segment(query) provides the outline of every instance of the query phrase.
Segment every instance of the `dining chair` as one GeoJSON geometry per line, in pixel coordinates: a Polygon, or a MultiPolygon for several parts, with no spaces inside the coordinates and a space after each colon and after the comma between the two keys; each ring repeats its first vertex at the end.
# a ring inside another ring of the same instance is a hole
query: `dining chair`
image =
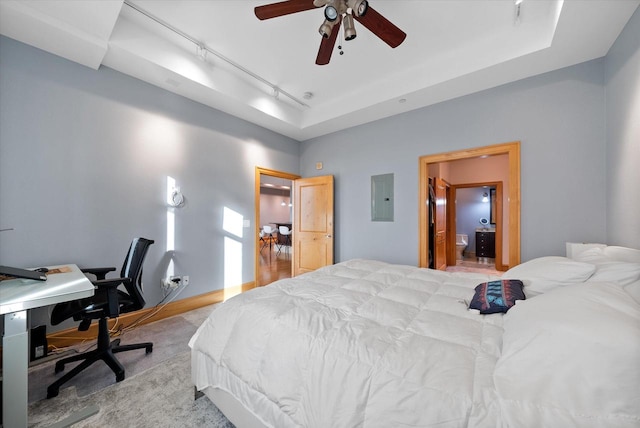
{"type": "Polygon", "coordinates": [[[291,245],[291,237],[292,231],[286,226],[279,226],[279,234],[283,236],[283,241],[285,242],[280,242],[282,241],[278,240],[278,250],[277,254],[280,254],[281,251],[283,246],[287,247],[285,249],[288,254],[288,250],[291,245]]]}

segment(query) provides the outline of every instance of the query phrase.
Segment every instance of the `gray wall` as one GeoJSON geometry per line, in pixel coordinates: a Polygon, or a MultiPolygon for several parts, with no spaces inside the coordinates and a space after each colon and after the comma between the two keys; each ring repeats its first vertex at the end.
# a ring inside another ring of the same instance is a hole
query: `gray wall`
{"type": "Polygon", "coordinates": [[[608,205],[607,218],[607,227],[608,243],[636,248],[640,248],[640,34],[640,10],[638,8],[606,57],[605,70],[607,140],[607,190],[605,199],[608,205]]]}
{"type": "MultiPolygon", "coordinates": [[[[0,229],[13,227],[15,231],[0,232],[0,265],[35,266],[71,262],[84,266],[121,266],[131,239],[138,236],[154,239],[144,269],[145,294],[149,305],[155,305],[162,297],[160,282],[173,256],[176,274],[190,276],[190,284],[179,299],[223,288],[225,274],[243,282],[254,281],[254,169],[256,165],[298,174],[299,165],[299,143],[288,138],[103,67],[95,71],[3,37],[0,42],[0,229]],[[175,253],[166,252],[167,219],[166,188],[167,175],[173,177],[187,199],[186,207],[175,210],[175,253]],[[222,214],[226,206],[251,221],[239,240],[222,229],[222,214]],[[234,272],[224,272],[224,237],[240,241],[242,248],[234,272]]],[[[35,323],[48,319],[47,311],[34,311],[35,323]]]]}
{"type": "Polygon", "coordinates": [[[543,255],[563,255],[565,241],[581,241],[602,242],[606,240],[605,171],[605,121],[604,60],[600,59],[549,73],[314,139],[303,143],[301,153],[301,174],[305,176],[318,175],[314,163],[322,161],[324,165],[323,174],[334,174],[336,179],[336,257],[338,261],[358,257],[367,257],[414,265],[418,264],[418,158],[424,155],[521,140],[522,235],[522,259],[526,260],[543,255]],[[368,216],[370,175],[395,173],[395,221],[391,223],[372,223],[368,216]]]}

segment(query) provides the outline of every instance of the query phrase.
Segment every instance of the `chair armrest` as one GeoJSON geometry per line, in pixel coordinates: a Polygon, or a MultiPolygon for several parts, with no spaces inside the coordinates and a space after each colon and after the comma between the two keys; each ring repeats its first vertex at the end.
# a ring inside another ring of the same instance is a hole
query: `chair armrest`
{"type": "Polygon", "coordinates": [[[89,273],[95,275],[98,280],[104,280],[106,276],[107,273],[110,272],[114,271],[117,269],[114,267],[100,267],[96,268],[83,268],[79,270],[84,273],[89,273]]]}
{"type": "Polygon", "coordinates": [[[104,279],[91,282],[99,289],[103,289],[107,293],[108,310],[108,317],[110,318],[119,317],[119,301],[117,291],[117,287],[121,284],[126,284],[132,282],[131,278],[115,278],[111,279],[104,279]]]}

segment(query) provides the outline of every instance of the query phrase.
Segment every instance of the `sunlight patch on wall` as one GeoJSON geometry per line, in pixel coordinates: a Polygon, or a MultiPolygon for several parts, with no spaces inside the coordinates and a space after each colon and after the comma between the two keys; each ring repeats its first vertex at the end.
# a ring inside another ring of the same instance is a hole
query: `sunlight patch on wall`
{"type": "MultiPolygon", "coordinates": [[[[243,234],[243,215],[227,207],[223,208],[223,230],[232,236],[225,236],[224,241],[224,288],[236,287],[242,285],[242,244],[238,238],[242,238],[243,234]]],[[[225,299],[230,297],[225,295],[225,299]]]]}
{"type": "Polygon", "coordinates": [[[230,237],[224,237],[224,289],[242,285],[242,243],[230,237]]]}
{"type": "Polygon", "coordinates": [[[243,238],[243,216],[239,213],[224,206],[223,215],[223,230],[229,233],[234,235],[239,238],[243,238]]]}
{"type": "Polygon", "coordinates": [[[176,180],[170,176],[167,176],[166,185],[166,193],[165,202],[167,206],[166,221],[166,252],[172,253],[171,254],[165,277],[170,277],[174,275],[173,251],[175,250],[175,208],[170,205],[171,197],[176,186],[176,180]]]}

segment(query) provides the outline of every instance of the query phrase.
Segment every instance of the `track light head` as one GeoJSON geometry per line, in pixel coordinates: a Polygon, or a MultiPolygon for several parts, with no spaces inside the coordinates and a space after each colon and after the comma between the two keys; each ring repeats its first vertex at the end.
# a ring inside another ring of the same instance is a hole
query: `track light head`
{"type": "Polygon", "coordinates": [[[199,59],[206,62],[208,52],[206,48],[203,44],[200,44],[196,46],[196,54],[199,59]]]}

